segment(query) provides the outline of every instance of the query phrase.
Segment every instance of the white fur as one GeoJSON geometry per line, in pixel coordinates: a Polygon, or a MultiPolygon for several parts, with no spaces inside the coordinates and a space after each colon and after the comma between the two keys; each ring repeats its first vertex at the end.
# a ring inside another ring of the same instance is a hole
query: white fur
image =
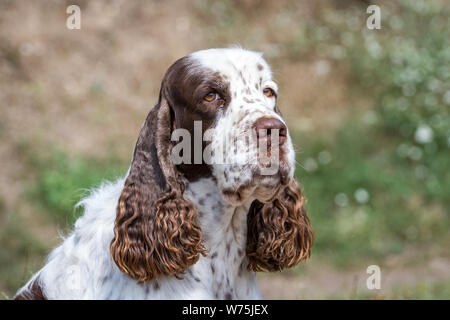
{"type": "Polygon", "coordinates": [[[80,203],[84,208],[84,215],[78,219],[72,232],[61,245],[52,251],[45,265],[18,293],[28,290],[29,285],[38,277],[44,295],[49,299],[221,299],[225,298],[242,299],[260,299],[261,297],[254,272],[250,273],[245,270],[245,255],[238,255],[238,249],[245,253],[247,206],[234,207],[224,202],[213,179],[204,179],[189,185],[185,193],[186,199],[192,201],[199,211],[201,227],[205,238],[205,244],[210,253],[205,257],[201,256],[198,262],[189,268],[182,280],[172,277],[162,277],[153,282],[140,284],[119,271],[110,257],[109,248],[113,235],[114,222],[116,215],[116,205],[125,181],[121,179],[113,183],[103,185],[80,203]],[[211,268],[212,259],[215,270],[214,275],[211,268]],[[204,199],[203,206],[198,203],[200,199],[204,199]],[[217,251],[216,258],[210,258],[217,251]],[[218,289],[218,283],[222,283],[221,289],[218,289]],[[192,195],[204,195],[200,198],[192,195]],[[231,244],[227,252],[227,243],[231,244]],[[159,288],[155,291],[155,282],[159,288]],[[228,292],[232,296],[225,296],[228,292]]]}

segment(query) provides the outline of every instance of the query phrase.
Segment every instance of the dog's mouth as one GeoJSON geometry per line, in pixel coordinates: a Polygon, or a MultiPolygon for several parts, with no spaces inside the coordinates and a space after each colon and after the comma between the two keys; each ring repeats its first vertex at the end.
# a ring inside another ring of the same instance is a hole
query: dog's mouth
{"type": "Polygon", "coordinates": [[[249,198],[255,198],[262,202],[267,202],[272,200],[278,193],[280,189],[289,184],[289,183],[293,177],[290,167],[286,164],[282,164],[274,174],[264,174],[267,173],[263,169],[256,167],[253,172],[252,179],[249,181],[243,182],[238,186],[230,188],[226,188],[221,191],[223,195],[231,204],[238,205],[242,204],[249,198]]]}

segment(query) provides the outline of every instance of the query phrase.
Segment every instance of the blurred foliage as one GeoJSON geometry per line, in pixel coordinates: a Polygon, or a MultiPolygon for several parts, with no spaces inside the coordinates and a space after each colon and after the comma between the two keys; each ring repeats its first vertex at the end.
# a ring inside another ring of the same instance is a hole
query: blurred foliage
{"type": "Polygon", "coordinates": [[[57,222],[62,223],[64,227],[71,227],[76,220],[82,213],[81,208],[75,208],[75,206],[83,197],[87,195],[90,189],[98,187],[103,180],[111,180],[126,172],[126,165],[118,163],[114,160],[96,159],[87,158],[83,157],[71,158],[61,150],[53,150],[48,157],[41,159],[34,159],[33,163],[37,177],[36,181],[30,185],[27,192],[28,196],[42,205],[45,209],[50,212],[57,222]]]}
{"type": "Polygon", "coordinates": [[[448,240],[448,227],[450,223],[450,173],[449,169],[450,149],[450,34],[449,9],[438,2],[421,2],[401,1],[395,6],[382,6],[382,33],[378,30],[359,30],[365,21],[350,9],[340,13],[334,10],[325,10],[322,15],[327,27],[310,25],[306,29],[310,43],[320,56],[349,65],[354,83],[353,89],[375,101],[371,110],[357,110],[337,131],[334,137],[324,136],[312,141],[301,143],[302,167],[297,172],[309,199],[309,207],[317,234],[317,239],[314,250],[335,257],[338,263],[357,263],[358,259],[373,257],[380,258],[402,252],[409,244],[421,249],[427,244],[442,240],[448,240]]]}
{"type": "MultiPolygon", "coordinates": [[[[28,279],[41,263],[41,258],[46,252],[44,245],[36,239],[23,228],[23,222],[14,214],[10,212],[6,212],[0,201],[0,219],[2,228],[0,228],[0,241],[1,245],[0,256],[0,275],[8,275],[4,280],[4,286],[12,292],[17,289],[18,283],[18,279],[28,279]]],[[[0,299],[7,299],[8,295],[4,292],[0,292],[1,296],[0,299]]]]}

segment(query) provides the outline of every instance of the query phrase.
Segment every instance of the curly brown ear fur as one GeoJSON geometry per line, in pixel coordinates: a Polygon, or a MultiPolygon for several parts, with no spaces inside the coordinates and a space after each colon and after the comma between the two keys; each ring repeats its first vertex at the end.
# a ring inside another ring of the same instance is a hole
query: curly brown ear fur
{"type": "Polygon", "coordinates": [[[248,216],[248,227],[247,246],[246,250],[248,262],[247,267],[249,271],[281,271],[282,269],[291,267],[303,260],[309,258],[311,248],[314,238],[314,233],[304,207],[305,199],[297,182],[294,179],[279,195],[276,199],[269,203],[264,204],[256,200],[251,205],[248,216]]]}
{"type": "Polygon", "coordinates": [[[188,267],[196,262],[200,254],[204,254],[204,249],[201,230],[196,220],[196,213],[192,204],[183,198],[184,186],[180,179],[179,174],[170,160],[171,146],[170,136],[173,125],[171,110],[166,100],[161,92],[159,102],[149,114],[141,130],[135,149],[132,164],[118,203],[113,239],[110,246],[111,256],[120,270],[132,278],[141,282],[150,281],[161,275],[173,275],[178,276],[188,267]]]}

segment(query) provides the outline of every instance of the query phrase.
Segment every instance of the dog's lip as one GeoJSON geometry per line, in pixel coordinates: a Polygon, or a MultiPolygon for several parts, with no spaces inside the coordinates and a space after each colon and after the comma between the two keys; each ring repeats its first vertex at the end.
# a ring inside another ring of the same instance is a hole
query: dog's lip
{"type": "Polygon", "coordinates": [[[282,185],[284,185],[288,184],[292,177],[291,175],[292,173],[293,164],[291,164],[284,156],[283,159],[280,159],[278,170],[275,174],[269,175],[264,175],[260,172],[264,167],[264,165],[259,165],[254,168],[253,173],[254,178],[257,178],[264,179],[264,177],[270,178],[269,177],[277,178],[281,181],[282,185]]]}
{"type": "Polygon", "coordinates": [[[238,204],[242,202],[246,198],[245,194],[251,194],[260,188],[271,195],[270,198],[265,198],[263,202],[269,202],[273,200],[281,189],[288,185],[293,177],[291,177],[290,172],[286,167],[284,170],[280,170],[276,173],[272,175],[264,175],[260,173],[256,172],[253,174],[253,178],[251,180],[236,187],[230,188],[226,188],[222,190],[222,194],[225,198],[229,199],[230,202],[238,204]]]}
{"type": "Polygon", "coordinates": [[[288,185],[291,179],[289,170],[277,170],[279,171],[275,174],[271,175],[263,175],[259,173],[255,173],[254,176],[254,180],[258,183],[262,184],[266,184],[269,186],[283,185],[282,186],[288,185]]]}

